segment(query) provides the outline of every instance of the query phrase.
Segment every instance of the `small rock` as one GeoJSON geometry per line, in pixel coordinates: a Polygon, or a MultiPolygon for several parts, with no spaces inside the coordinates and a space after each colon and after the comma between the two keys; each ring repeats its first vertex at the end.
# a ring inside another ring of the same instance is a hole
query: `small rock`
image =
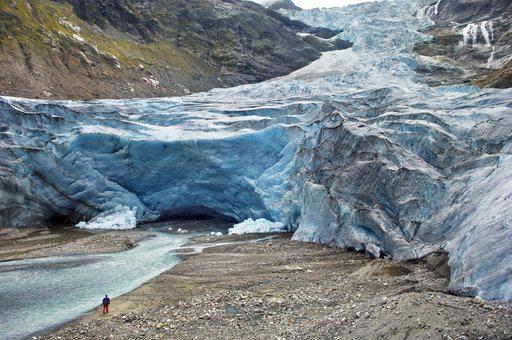
{"type": "Polygon", "coordinates": [[[231,306],[226,306],[225,310],[230,314],[235,315],[236,315],[240,314],[241,310],[234,306],[229,305],[231,306]]]}
{"type": "Polygon", "coordinates": [[[478,305],[483,306],[485,304],[485,300],[481,297],[480,296],[476,296],[474,299],[475,303],[480,304],[478,305]]]}
{"type": "Polygon", "coordinates": [[[461,320],[460,324],[463,326],[466,326],[470,324],[471,322],[471,320],[467,318],[463,318],[465,319],[461,320]]]}

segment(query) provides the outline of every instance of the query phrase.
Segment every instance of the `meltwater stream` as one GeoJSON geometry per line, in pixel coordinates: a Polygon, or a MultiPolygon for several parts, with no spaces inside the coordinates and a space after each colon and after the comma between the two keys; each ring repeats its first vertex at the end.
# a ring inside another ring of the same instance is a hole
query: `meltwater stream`
{"type": "Polygon", "coordinates": [[[127,293],[147,281],[177,264],[180,258],[171,250],[183,244],[194,234],[184,235],[167,233],[157,229],[152,230],[156,236],[141,242],[137,247],[124,252],[105,254],[64,256],[14,261],[0,263],[0,285],[1,289],[0,300],[0,338],[6,339],[20,338],[73,319],[98,306],[105,294],[114,297],[127,293]]]}

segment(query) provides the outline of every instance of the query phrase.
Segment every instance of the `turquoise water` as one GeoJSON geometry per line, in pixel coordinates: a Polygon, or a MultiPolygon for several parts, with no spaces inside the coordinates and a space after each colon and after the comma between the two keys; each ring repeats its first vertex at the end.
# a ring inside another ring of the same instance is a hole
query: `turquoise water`
{"type": "Polygon", "coordinates": [[[153,230],[157,236],[143,241],[136,247],[124,252],[108,254],[64,256],[4,262],[0,262],[0,339],[13,339],[20,338],[73,319],[98,306],[105,294],[114,297],[127,293],[152,278],[174,266],[179,262],[179,257],[171,250],[186,243],[187,239],[195,234],[182,235],[153,230]]]}

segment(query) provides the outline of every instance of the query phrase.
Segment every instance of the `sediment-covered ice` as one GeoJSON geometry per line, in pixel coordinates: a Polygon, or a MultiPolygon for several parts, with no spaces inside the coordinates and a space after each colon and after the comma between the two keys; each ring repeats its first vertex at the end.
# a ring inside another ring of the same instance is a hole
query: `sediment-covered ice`
{"type": "Polygon", "coordinates": [[[238,221],[263,218],[295,231],[294,239],[360,250],[399,260],[417,259],[436,250],[448,251],[451,270],[451,290],[490,299],[512,299],[512,140],[512,90],[481,89],[464,85],[432,88],[422,83],[415,70],[429,67],[412,52],[415,42],[428,38],[417,32],[429,22],[415,16],[425,1],[396,0],[369,3],[337,9],[303,11],[295,13],[298,19],[343,30],[340,37],[355,42],[351,49],[326,53],[321,59],[296,73],[270,81],[176,98],[79,102],[29,100],[3,97],[0,101],[0,225],[31,225],[62,217],[85,221],[120,204],[135,210],[138,221],[197,215],[227,216],[238,221]]]}
{"type": "Polygon", "coordinates": [[[283,232],[285,231],[285,227],[284,223],[280,222],[272,222],[262,218],[255,220],[250,218],[240,223],[236,224],[231,228],[228,231],[229,234],[235,234],[258,233],[266,233],[283,232]]]}
{"type": "Polygon", "coordinates": [[[87,222],[83,221],[76,224],[76,227],[84,229],[102,229],[123,230],[132,229],[136,228],[137,224],[136,213],[136,208],[132,209],[128,207],[123,206],[119,205],[113,209],[99,214],[89,221],[87,222]]]}

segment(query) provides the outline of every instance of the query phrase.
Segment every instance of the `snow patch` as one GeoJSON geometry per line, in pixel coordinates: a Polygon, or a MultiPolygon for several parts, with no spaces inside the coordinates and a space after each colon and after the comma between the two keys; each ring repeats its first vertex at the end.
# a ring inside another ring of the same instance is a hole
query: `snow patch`
{"type": "Polygon", "coordinates": [[[249,233],[261,233],[282,232],[286,231],[285,226],[282,222],[272,222],[262,218],[254,220],[250,218],[242,222],[234,225],[232,229],[231,227],[228,232],[230,234],[237,234],[239,235],[249,233]]]}
{"type": "Polygon", "coordinates": [[[161,83],[157,80],[156,79],[143,77],[142,79],[141,77],[141,80],[148,84],[153,86],[156,87],[161,83]]]}
{"type": "Polygon", "coordinates": [[[73,34],[73,38],[78,41],[82,43],[85,42],[85,39],[81,37],[81,36],[77,34],[73,34]]]}
{"type": "Polygon", "coordinates": [[[136,216],[137,208],[132,209],[126,206],[118,205],[113,209],[100,214],[88,222],[80,222],[75,226],[82,229],[104,229],[121,230],[134,229],[137,225],[137,221],[136,216]]]}
{"type": "Polygon", "coordinates": [[[62,26],[72,30],[78,33],[80,33],[82,28],[77,25],[75,25],[66,19],[66,17],[62,17],[61,19],[60,17],[59,24],[62,26]]]}

